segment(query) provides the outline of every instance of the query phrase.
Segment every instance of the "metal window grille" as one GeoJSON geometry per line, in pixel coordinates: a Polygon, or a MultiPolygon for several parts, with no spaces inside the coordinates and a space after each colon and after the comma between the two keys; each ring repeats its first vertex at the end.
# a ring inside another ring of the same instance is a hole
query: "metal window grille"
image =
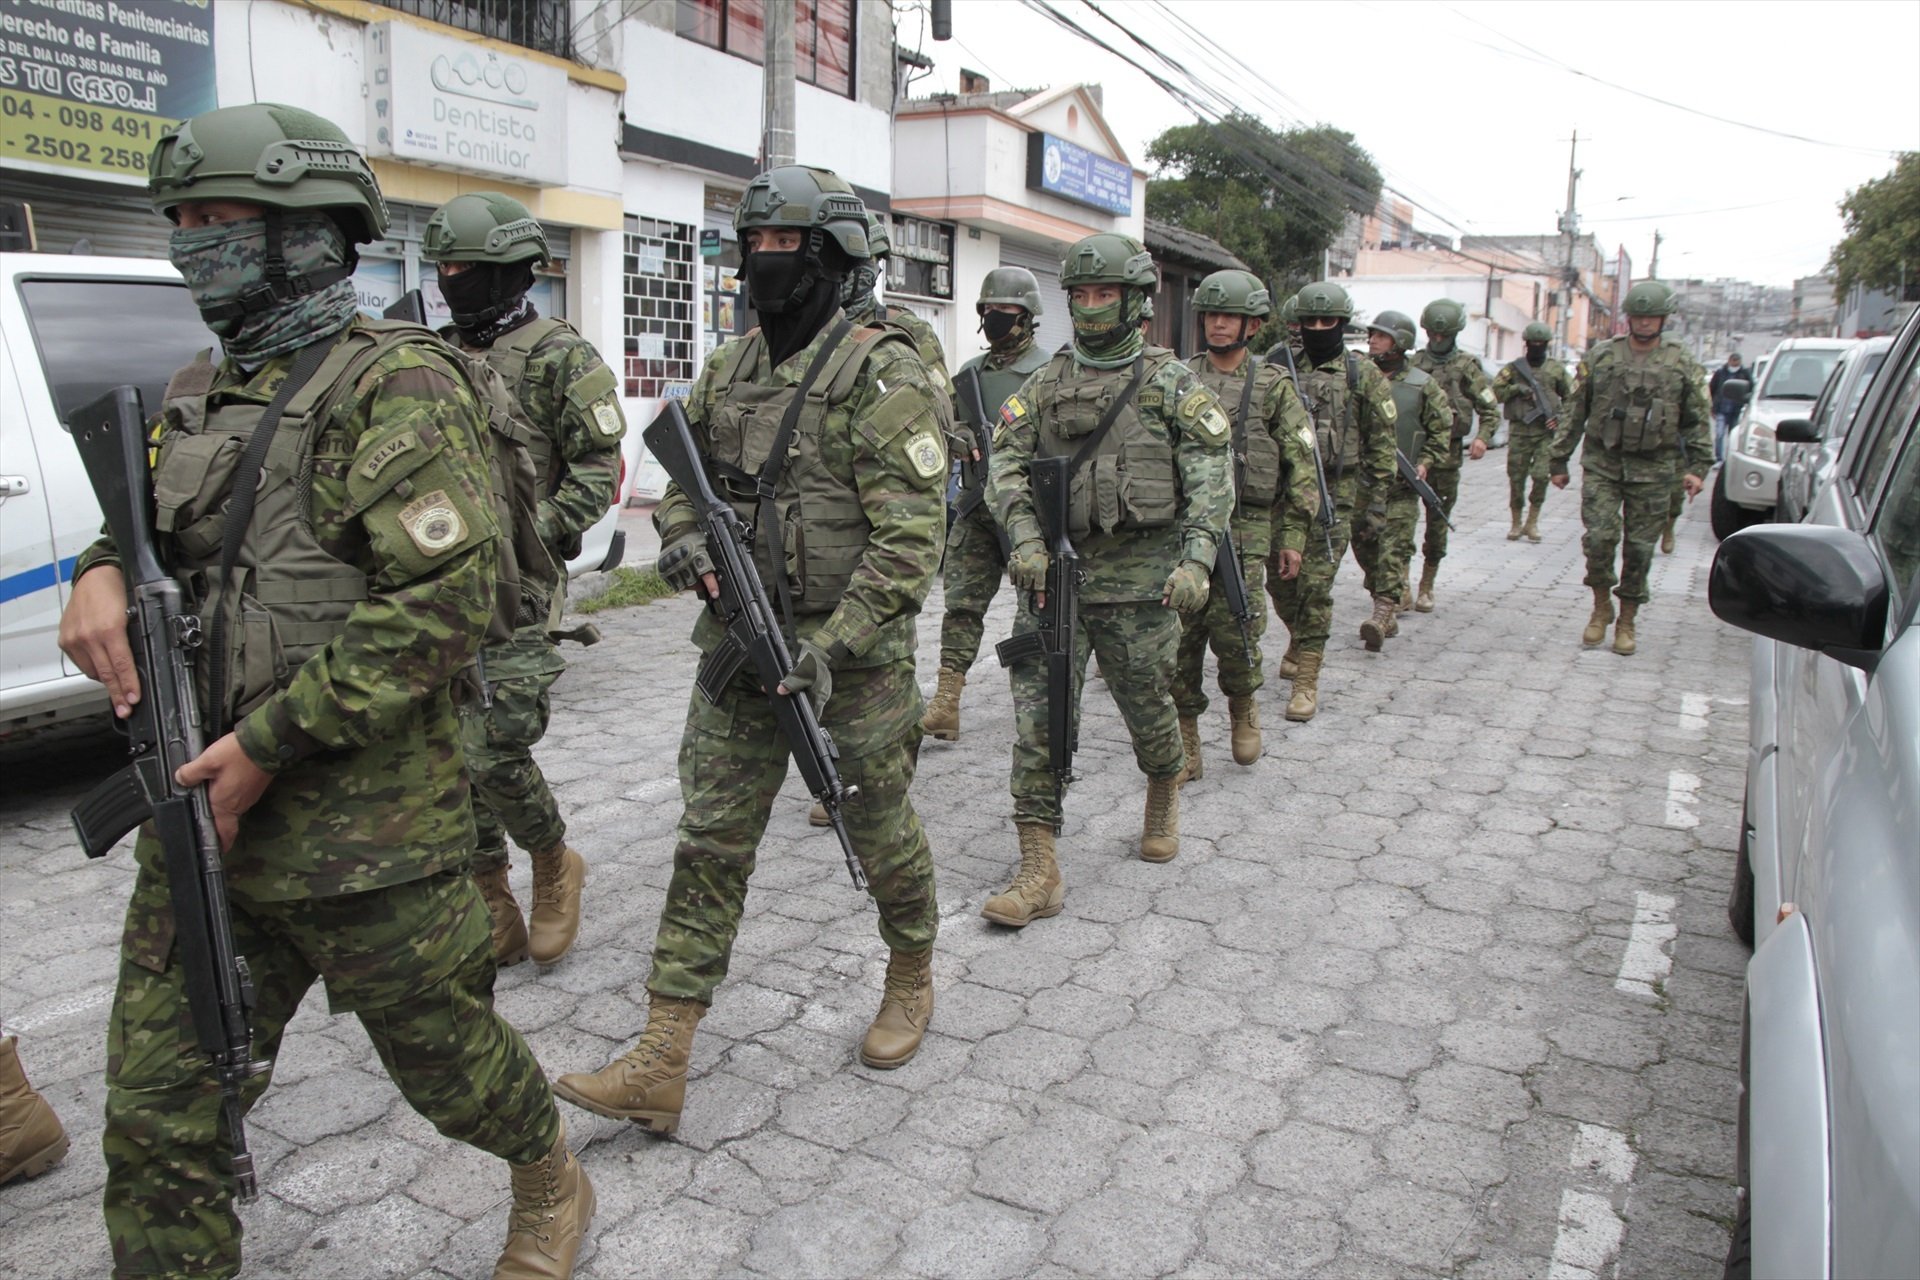
{"type": "Polygon", "coordinates": [[[691,383],[697,373],[699,356],[696,323],[695,241],[693,227],[669,221],[629,215],[625,219],[623,270],[623,388],[628,398],[660,398],[671,383],[691,383]]]}
{"type": "Polygon", "coordinates": [[[418,17],[564,58],[572,58],[568,0],[381,0],[387,7],[418,17]]]}

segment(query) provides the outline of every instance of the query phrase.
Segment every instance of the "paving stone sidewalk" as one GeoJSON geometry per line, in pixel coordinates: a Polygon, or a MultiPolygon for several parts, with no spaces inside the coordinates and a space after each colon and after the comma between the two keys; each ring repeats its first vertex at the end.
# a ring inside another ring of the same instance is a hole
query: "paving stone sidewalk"
{"type": "MultiPolygon", "coordinates": [[[[1317,720],[1287,725],[1284,681],[1261,691],[1266,756],[1249,770],[1231,764],[1223,697],[1204,723],[1207,775],[1182,793],[1182,854],[1158,867],[1134,856],[1145,788],[1105,686],[1089,682],[1079,768],[1061,841],[1066,912],[1014,933],[976,915],[1016,861],[1006,788],[1011,711],[1005,676],[989,658],[973,670],[959,743],[927,743],[914,795],[934,844],[942,909],[933,1029],[918,1058],[894,1073],[860,1067],[854,1048],[876,1006],[886,954],[830,836],[809,829],[797,780],[776,806],[728,981],[699,1032],[684,1127],[670,1142],[566,1108],[600,1199],[583,1278],[731,1275],[990,1277],[1262,1276],[1677,1277],[1717,1275],[1729,1228],[1743,952],[1723,922],[1744,774],[1748,642],[1706,612],[1707,504],[1688,509],[1674,556],[1658,558],[1635,658],[1584,650],[1577,490],[1549,498],[1542,545],[1506,542],[1504,453],[1467,466],[1459,522],[1431,615],[1408,614],[1383,654],[1366,654],[1356,633],[1368,606],[1354,567],[1344,570],[1317,720]]],[[[598,1067],[644,1022],[644,976],[680,804],[672,767],[692,674],[688,600],[596,616],[606,641],[573,657],[540,760],[592,865],[582,942],[560,966],[503,972],[498,1002],[552,1073],[598,1067]]],[[[356,1023],[311,1000],[291,1026],[273,1086],[250,1121],[264,1194],[245,1214],[249,1277],[484,1276],[506,1231],[506,1174],[500,1163],[443,1140],[401,1102],[356,1023]]],[[[73,1154],[52,1174],[0,1190],[6,1272],[50,1279],[105,1274],[99,1143],[105,1020],[131,859],[83,860],[64,811],[112,763],[113,739],[86,727],[0,751],[0,1010],[28,1068],[75,1135],[73,1154]]],[[[937,596],[921,631],[922,677],[930,688],[937,652],[937,596]]],[[[1002,592],[988,639],[1007,634],[1012,598],[1002,592]]]]}

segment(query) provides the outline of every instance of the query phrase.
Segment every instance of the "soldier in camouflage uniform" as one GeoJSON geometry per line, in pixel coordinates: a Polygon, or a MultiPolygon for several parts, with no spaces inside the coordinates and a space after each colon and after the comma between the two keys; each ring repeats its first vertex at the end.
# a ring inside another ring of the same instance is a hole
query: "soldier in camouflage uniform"
{"type": "Polygon", "coordinates": [[[1298,359],[1301,352],[1301,326],[1297,315],[1298,293],[1288,297],[1281,305],[1279,315],[1282,326],[1282,339],[1268,350],[1262,360],[1282,366],[1292,379],[1298,376],[1298,359]]]}
{"type": "Polygon", "coordinates": [[[1687,497],[1696,496],[1713,461],[1705,369],[1678,342],[1661,337],[1665,321],[1677,306],[1674,290],[1659,281],[1643,281],[1630,288],[1625,304],[1629,334],[1597,343],[1580,364],[1550,461],[1551,484],[1566,487],[1571,456],[1584,439],[1582,510],[1587,583],[1594,592],[1593,610],[1581,637],[1585,645],[1599,645],[1615,615],[1609,591],[1614,588],[1620,602],[1612,649],[1623,656],[1635,652],[1637,611],[1648,598],[1647,577],[1656,542],[1667,519],[1677,451],[1683,458],[1680,482],[1687,497]],[[1617,580],[1614,570],[1616,549],[1620,556],[1617,580]]]}
{"type": "Polygon", "coordinates": [[[552,259],[544,233],[522,204],[496,192],[459,195],[428,218],[421,255],[435,266],[455,323],[442,335],[489,361],[540,434],[530,444],[540,489],[538,536],[559,569],[553,609],[518,626],[510,641],[486,645],[480,665],[491,697],[471,699],[461,710],[463,746],[474,791],[478,844],[473,867],[490,912],[496,961],[505,967],[531,956],[539,964],[553,964],[570,949],[578,933],[586,862],[565,840],[566,824],[531,750],[545,732],[550,713],[549,689],[566,666],[549,632],[564,605],[565,561],[579,551],[582,533],[604,516],[615,500],[625,428],[614,375],[591,344],[562,319],[539,316],[529,295],[533,266],[552,259]],[[507,835],[532,855],[534,905],[526,921],[508,885],[507,835]]]}
{"type": "Polygon", "coordinates": [[[1183,617],[1173,690],[1186,757],[1181,783],[1204,776],[1198,720],[1210,704],[1204,688],[1204,657],[1210,644],[1217,660],[1219,686],[1229,699],[1231,756],[1238,765],[1252,765],[1261,755],[1262,740],[1255,695],[1264,680],[1258,643],[1267,626],[1262,595],[1267,558],[1272,555],[1283,578],[1299,573],[1308,517],[1317,499],[1311,452],[1311,425],[1289,378],[1280,367],[1259,362],[1248,349],[1272,311],[1268,292],[1249,271],[1222,270],[1205,277],[1192,298],[1205,348],[1188,365],[1230,416],[1235,504],[1230,526],[1254,617],[1249,627],[1253,643],[1248,647],[1222,593],[1213,590],[1204,611],[1183,617]]]}
{"type": "Polygon", "coordinates": [[[1333,581],[1347,548],[1357,500],[1363,487],[1373,495],[1363,517],[1371,522],[1385,521],[1387,489],[1395,474],[1396,410],[1391,387],[1377,366],[1344,348],[1343,333],[1354,312],[1351,299],[1343,287],[1330,281],[1309,285],[1296,295],[1303,344],[1296,388],[1314,424],[1317,450],[1331,494],[1335,521],[1326,532],[1332,543],[1331,559],[1324,554],[1324,541],[1317,536],[1310,541],[1298,576],[1288,581],[1270,572],[1267,587],[1278,617],[1290,629],[1290,663],[1281,664],[1284,677],[1291,667],[1293,686],[1285,717],[1292,721],[1308,721],[1317,713],[1318,679],[1331,626],[1333,581]]]}
{"type": "MultiPolygon", "coordinates": [[[[1006,574],[1006,550],[983,486],[978,490],[961,489],[948,535],[943,570],[944,603],[937,689],[922,720],[923,731],[935,738],[953,742],[960,734],[959,708],[967,674],[978,653],[984,630],[984,616],[1006,574]]],[[[972,432],[989,430],[1000,405],[1033,373],[1044,367],[1049,356],[1036,346],[1034,321],[1044,311],[1037,281],[1024,267],[1000,266],[984,276],[976,306],[990,350],[970,359],[960,371],[977,370],[988,423],[967,424],[956,400],[956,420],[964,437],[962,445],[978,462],[981,454],[972,432]]]]}
{"type": "MultiPolygon", "coordinates": [[[[1466,309],[1459,303],[1446,297],[1432,301],[1422,310],[1421,323],[1429,343],[1410,358],[1413,365],[1438,381],[1448,396],[1453,413],[1453,428],[1428,479],[1449,516],[1457,501],[1464,442],[1473,437],[1465,452],[1472,461],[1482,459],[1491,445],[1498,426],[1497,401],[1478,359],[1459,348],[1456,341],[1466,322],[1466,309]]],[[[1440,562],[1446,556],[1448,525],[1430,512],[1426,514],[1422,574],[1413,608],[1426,613],[1434,608],[1433,590],[1440,562]]]]}
{"type": "MultiPolygon", "coordinates": [[[[838,748],[840,777],[859,792],[841,810],[879,911],[879,933],[890,949],[881,1007],[860,1048],[862,1062],[881,1069],[901,1066],[917,1052],[933,1008],[931,956],[937,925],[932,854],[907,792],[915,771],[922,703],[914,672],[915,619],[938,569],[944,524],[948,401],[911,343],[892,327],[855,327],[838,308],[843,278],[868,252],[866,211],[848,184],[828,170],[787,165],[751,182],[734,216],[746,256],[742,273],[763,325],[710,356],[690,395],[686,411],[718,494],[732,501],[751,530],[759,572],[786,618],[796,665],[775,691],[764,690],[749,662],[713,704],[693,690],[678,760],[684,811],[654,948],[647,1025],[634,1048],[597,1073],[562,1076],[558,1094],[597,1113],[670,1134],[679,1124],[694,1030],[725,976],[755,856],[791,757],[768,697],[807,688],[838,748]],[[757,485],[772,484],[771,521],[763,521],[757,485]],[[800,403],[790,437],[780,427],[794,402],[800,403]]],[[[687,496],[671,484],[654,517],[661,539],[660,571],[675,588],[713,594],[714,562],[687,496]]],[[[722,622],[709,609],[696,622],[693,640],[705,655],[723,640],[722,622]]]]}
{"type": "Polygon", "coordinates": [[[1547,491],[1552,439],[1559,426],[1559,408],[1572,391],[1572,380],[1564,364],[1546,355],[1552,336],[1549,326],[1537,321],[1528,324],[1522,332],[1525,354],[1502,368],[1492,382],[1494,394],[1504,406],[1509,425],[1507,472],[1509,478],[1511,526],[1506,540],[1514,541],[1523,536],[1535,543],[1541,542],[1538,521],[1547,491]],[[1527,375],[1537,384],[1546,403],[1538,402],[1527,375]]]}
{"type": "MultiPolygon", "coordinates": [[[[388,217],[372,171],[336,126],[303,110],[262,103],[207,112],[164,133],[148,165],[155,206],[175,221],[170,256],[225,350],[174,375],[156,431],[155,514],[169,560],[194,608],[248,619],[220,679],[200,663],[211,746],[179,772],[182,783],[205,783],[222,846],[235,940],[252,971],[254,1048],[271,1065],[286,1025],[318,977],[333,1011],[356,1014],[402,1095],[441,1132],[511,1161],[514,1203],[497,1277],[567,1276],[593,1210],[593,1190],[570,1154],[546,1078],[522,1038],[492,1010],[494,970],[486,907],[468,869],[475,835],[451,684],[474,658],[492,615],[498,536],[484,451],[485,413],[454,352],[424,329],[358,317],[350,277],[358,244],[382,238],[388,217]],[[279,416],[251,520],[238,535],[234,589],[216,590],[229,492],[254,477],[236,475],[240,446],[271,413],[279,416]]],[[[108,1027],[105,1214],[117,1275],[234,1275],[242,1264],[231,1158],[221,1135],[220,1098],[193,1037],[158,841],[143,833],[108,1027]]],[[[62,646],[124,712],[139,692],[128,649],[125,586],[113,543],[103,538],[82,555],[61,631],[62,646]]],[[[267,1085],[265,1072],[248,1084],[249,1104],[267,1085]]]]}
{"type": "MultiPolygon", "coordinates": [[[[1204,609],[1218,543],[1231,516],[1230,422],[1211,392],[1170,351],[1145,344],[1140,310],[1159,280],[1145,246],[1127,236],[1102,232],[1077,241],[1063,262],[1060,279],[1069,295],[1075,339],[1001,406],[990,468],[989,499],[1012,544],[1008,571],[1022,599],[1015,636],[1037,630],[1036,597],[1045,590],[1049,556],[1029,484],[1027,463],[1035,457],[1074,456],[1069,534],[1081,560],[1079,651],[1071,657],[1073,713],[1077,721],[1088,650],[1095,654],[1132,738],[1136,762],[1148,781],[1140,857],[1164,863],[1178,853],[1178,780],[1186,759],[1170,691],[1183,615],[1204,609]],[[1111,507],[1094,500],[1098,494],[1112,494],[1111,507]]],[[[1015,928],[1061,911],[1064,893],[1054,847],[1063,812],[1048,765],[1046,665],[1036,659],[1009,668],[1017,727],[1010,781],[1021,861],[1008,889],[987,899],[982,915],[1015,928]]]]}
{"type": "MultiPolygon", "coordinates": [[[[1436,380],[1409,364],[1407,356],[1415,340],[1412,319],[1397,311],[1383,311],[1368,325],[1370,358],[1388,379],[1396,411],[1396,446],[1424,480],[1448,451],[1453,418],[1449,401],[1436,380]]],[[[1365,573],[1365,585],[1374,602],[1373,614],[1359,627],[1366,649],[1379,652],[1385,640],[1399,633],[1396,612],[1406,604],[1403,598],[1421,502],[1410,484],[1396,472],[1385,492],[1385,511],[1379,519],[1365,518],[1353,528],[1352,551],[1365,573]]],[[[1354,503],[1369,514],[1378,508],[1377,496],[1365,475],[1354,503]]]]}

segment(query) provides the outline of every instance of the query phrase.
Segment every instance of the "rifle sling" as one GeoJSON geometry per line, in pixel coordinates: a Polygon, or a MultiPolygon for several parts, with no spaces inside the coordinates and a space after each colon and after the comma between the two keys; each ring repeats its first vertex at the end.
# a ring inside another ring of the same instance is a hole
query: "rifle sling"
{"type": "Polygon", "coordinates": [[[1247,451],[1248,428],[1247,421],[1258,364],[1249,358],[1247,362],[1248,367],[1236,416],[1233,423],[1234,489],[1237,508],[1245,489],[1248,464],[1247,451]]]}
{"type": "Polygon", "coordinates": [[[1137,392],[1144,378],[1144,355],[1136,357],[1129,382],[1104,412],[1094,430],[1071,458],[1068,467],[1067,486],[1070,492],[1073,480],[1082,466],[1093,456],[1121,413],[1137,392]]]}
{"type": "Polygon", "coordinates": [[[1512,366],[1516,372],[1526,383],[1535,400],[1536,407],[1548,418],[1556,417],[1556,411],[1548,409],[1548,398],[1524,356],[1513,361],[1512,366]]]}
{"type": "Polygon", "coordinates": [[[214,727],[209,739],[216,739],[229,729],[225,694],[229,589],[244,539],[251,522],[267,453],[288,403],[317,372],[340,336],[338,332],[299,349],[281,385],[269,403],[249,439],[236,471],[226,514],[221,551],[219,585],[210,632],[211,671],[208,688],[215,703],[209,714],[214,727]]]}
{"type": "Polygon", "coordinates": [[[843,317],[829,333],[809,364],[786,409],[766,460],[756,480],[756,536],[769,539],[770,565],[783,622],[790,627],[796,626],[786,569],[783,534],[775,505],[777,485],[786,465],[787,453],[810,389],[828,363],[839,344],[854,327],[852,321],[843,317]]]}

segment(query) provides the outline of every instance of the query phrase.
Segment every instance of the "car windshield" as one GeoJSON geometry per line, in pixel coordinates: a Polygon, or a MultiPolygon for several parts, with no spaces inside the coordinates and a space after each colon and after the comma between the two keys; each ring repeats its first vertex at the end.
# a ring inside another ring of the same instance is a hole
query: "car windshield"
{"type": "Polygon", "coordinates": [[[1843,348],[1791,350],[1780,353],[1773,363],[1758,395],[1763,399],[1802,399],[1810,401],[1817,399],[1831,371],[1843,352],[1843,348]]]}
{"type": "Polygon", "coordinates": [[[183,282],[69,278],[24,279],[19,286],[58,414],[63,418],[119,384],[131,383],[139,387],[147,410],[157,409],[171,374],[192,360],[196,350],[213,343],[183,282]]]}

